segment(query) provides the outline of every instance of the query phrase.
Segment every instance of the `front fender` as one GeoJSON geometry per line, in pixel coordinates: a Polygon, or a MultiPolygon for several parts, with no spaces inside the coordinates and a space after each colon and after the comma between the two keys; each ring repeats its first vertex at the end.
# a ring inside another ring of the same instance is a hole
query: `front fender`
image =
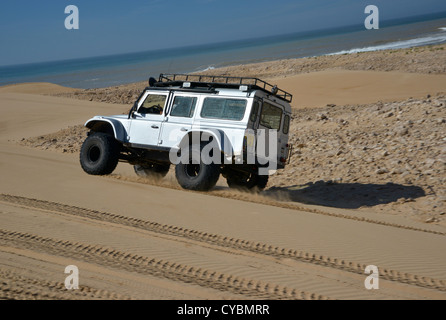
{"type": "Polygon", "coordinates": [[[127,132],[123,124],[119,121],[115,119],[105,117],[97,116],[90,119],[86,122],[84,126],[94,131],[108,133],[114,135],[115,139],[122,142],[126,142],[127,132]]]}

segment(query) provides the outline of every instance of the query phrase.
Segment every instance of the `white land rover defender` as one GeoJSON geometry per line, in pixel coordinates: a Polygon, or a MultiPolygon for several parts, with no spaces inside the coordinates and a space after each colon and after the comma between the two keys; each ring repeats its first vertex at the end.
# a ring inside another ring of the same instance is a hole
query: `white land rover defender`
{"type": "Polygon", "coordinates": [[[255,188],[262,189],[266,186],[269,174],[277,169],[283,169],[289,160],[292,146],[288,144],[291,110],[290,103],[292,99],[291,94],[256,78],[171,74],[161,74],[158,80],[151,78],[148,87],[143,91],[127,115],[103,116],[95,116],[84,124],[91,130],[82,146],[80,154],[80,162],[84,171],[93,175],[106,175],[112,173],[120,161],[132,164],[137,175],[165,177],[171,166],[175,164],[175,175],[180,185],[186,189],[206,191],[214,187],[221,173],[230,187],[251,189],[255,188]]]}

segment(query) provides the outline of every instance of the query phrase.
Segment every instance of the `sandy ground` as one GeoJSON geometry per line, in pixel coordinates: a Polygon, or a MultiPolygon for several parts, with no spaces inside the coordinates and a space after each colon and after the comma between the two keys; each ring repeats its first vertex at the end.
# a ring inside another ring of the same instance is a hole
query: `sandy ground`
{"type": "Polygon", "coordinates": [[[84,91],[76,91],[82,97],[54,97],[47,94],[76,94],[51,85],[41,84],[0,88],[0,170],[1,174],[0,187],[0,298],[12,299],[446,299],[446,229],[444,224],[445,142],[445,75],[396,71],[326,70],[308,74],[293,75],[276,82],[295,94],[292,138],[297,147],[291,165],[279,175],[272,178],[269,188],[259,195],[230,190],[222,179],[215,189],[207,193],[183,191],[170,173],[162,182],[137,178],[128,164],[119,164],[114,174],[106,177],[88,176],[80,168],[77,149],[84,131],[78,126],[96,114],[119,114],[127,111],[129,105],[92,101],[83,96],[84,91]],[[67,290],[64,286],[66,265],[76,265],[80,271],[79,290],[67,290]],[[366,265],[376,265],[379,270],[379,290],[365,290],[366,265]],[[390,172],[400,169],[396,164],[389,168],[392,158],[403,160],[407,174],[390,172]],[[343,148],[329,149],[336,142],[345,141],[343,148]],[[328,201],[332,193],[342,196],[336,201],[328,201]],[[364,193],[375,200],[363,201],[364,193]],[[416,141],[424,145],[410,146],[416,141]]]}

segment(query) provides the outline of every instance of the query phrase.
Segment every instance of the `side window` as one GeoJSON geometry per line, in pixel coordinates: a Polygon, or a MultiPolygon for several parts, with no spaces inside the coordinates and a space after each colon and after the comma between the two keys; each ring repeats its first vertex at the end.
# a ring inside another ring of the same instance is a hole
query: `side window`
{"type": "Polygon", "coordinates": [[[201,113],[201,117],[204,118],[218,119],[239,121],[243,119],[246,107],[247,101],[243,99],[235,99],[213,98],[206,98],[204,101],[201,113]]]}
{"type": "Polygon", "coordinates": [[[158,115],[163,113],[164,108],[167,97],[168,96],[164,95],[149,94],[146,98],[142,105],[138,108],[138,113],[143,114],[158,114],[158,115]]]}
{"type": "Polygon", "coordinates": [[[261,114],[260,123],[261,125],[271,129],[279,130],[280,129],[282,114],[283,113],[282,109],[266,102],[264,102],[261,114]]]}
{"type": "Polygon", "coordinates": [[[187,97],[177,96],[174,100],[172,108],[172,110],[170,113],[171,116],[180,117],[185,117],[192,118],[195,110],[197,99],[196,97],[187,97]]]}
{"type": "Polygon", "coordinates": [[[290,120],[290,116],[288,115],[286,115],[284,119],[283,132],[284,134],[288,134],[289,130],[290,120]]]}

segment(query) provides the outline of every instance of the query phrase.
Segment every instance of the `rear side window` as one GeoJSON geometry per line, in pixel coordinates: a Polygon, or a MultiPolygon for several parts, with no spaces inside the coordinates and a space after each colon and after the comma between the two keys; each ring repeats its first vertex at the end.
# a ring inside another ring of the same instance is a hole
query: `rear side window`
{"type": "Polygon", "coordinates": [[[235,99],[213,98],[206,98],[203,103],[201,114],[201,118],[207,118],[228,120],[241,121],[244,117],[247,101],[243,99],[235,99]]]}
{"type": "Polygon", "coordinates": [[[286,115],[284,119],[283,132],[284,134],[288,134],[289,130],[290,120],[290,116],[286,115]]]}
{"type": "Polygon", "coordinates": [[[280,129],[282,114],[283,112],[281,108],[277,107],[266,102],[264,102],[261,114],[260,123],[261,125],[271,129],[279,130],[280,129]]]}
{"type": "Polygon", "coordinates": [[[197,98],[195,97],[185,97],[177,96],[174,100],[172,108],[172,110],[170,113],[171,116],[192,118],[192,117],[194,113],[197,100],[197,98]]]}

